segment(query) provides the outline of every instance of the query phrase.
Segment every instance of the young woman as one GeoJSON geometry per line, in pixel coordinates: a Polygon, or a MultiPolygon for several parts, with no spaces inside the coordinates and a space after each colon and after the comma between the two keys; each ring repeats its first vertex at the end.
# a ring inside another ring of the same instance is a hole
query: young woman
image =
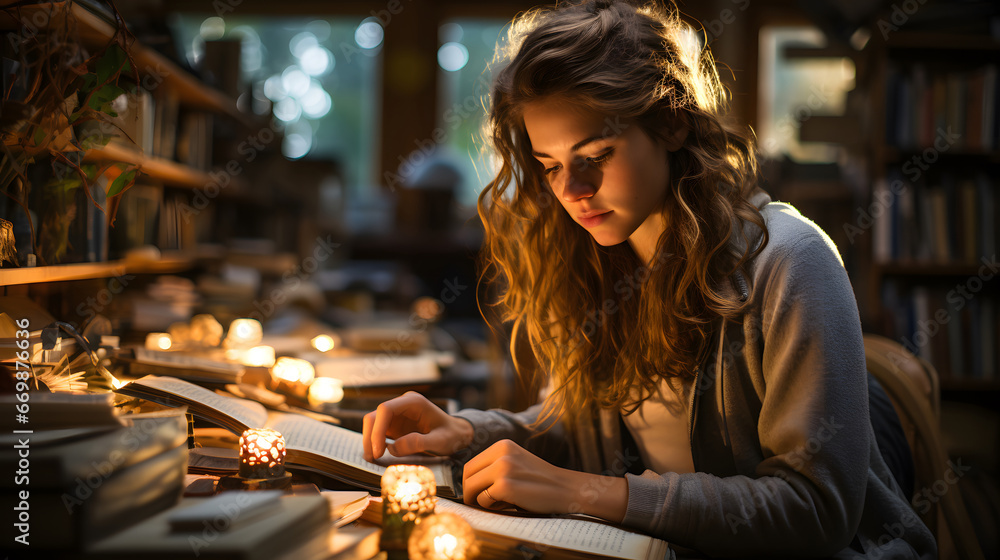
{"type": "Polygon", "coordinates": [[[500,49],[488,116],[488,138],[502,166],[478,199],[486,234],[484,253],[489,272],[503,287],[499,303],[517,338],[528,341],[550,390],[541,403],[523,412],[465,410],[451,417],[414,392],[384,403],[364,421],[364,454],[371,461],[386,452],[450,454],[464,462],[464,501],[488,508],[512,506],[535,512],[590,514],[713,556],[819,556],[843,558],[935,558],[935,539],[915,515],[881,455],[872,430],[860,320],[848,277],[831,239],[789,205],[774,202],[758,187],[755,157],[749,136],[724,127],[724,96],[712,58],[673,8],[604,0],[531,11],[513,21],[506,49],[500,49]]]}

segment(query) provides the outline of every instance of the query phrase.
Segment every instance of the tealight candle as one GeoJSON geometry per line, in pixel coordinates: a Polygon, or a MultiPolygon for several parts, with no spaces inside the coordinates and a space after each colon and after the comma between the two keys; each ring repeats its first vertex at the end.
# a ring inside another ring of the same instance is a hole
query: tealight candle
{"type": "Polygon", "coordinates": [[[247,318],[240,318],[232,321],[229,328],[225,341],[225,347],[230,348],[240,347],[247,348],[256,345],[262,340],[262,326],[258,320],[247,318]]]}
{"type": "Polygon", "coordinates": [[[327,377],[321,377],[313,380],[309,387],[308,394],[308,401],[311,406],[317,407],[328,403],[333,404],[338,403],[343,399],[344,395],[343,384],[341,380],[327,377]]]}
{"type": "Polygon", "coordinates": [[[239,442],[239,458],[240,462],[239,473],[240,477],[257,479],[283,477],[285,473],[284,468],[284,460],[286,453],[285,445],[283,436],[275,430],[268,428],[256,428],[247,430],[241,435],[239,442]]]}
{"type": "Polygon", "coordinates": [[[472,528],[462,517],[448,512],[442,512],[428,516],[414,529],[408,543],[409,560],[470,560],[476,558],[479,553],[479,546],[472,528]]]}
{"type": "Polygon", "coordinates": [[[273,348],[269,346],[256,346],[245,351],[239,357],[240,363],[247,366],[254,367],[272,367],[275,363],[275,352],[273,348]]]}
{"type": "Polygon", "coordinates": [[[244,431],[239,440],[239,469],[237,475],[222,476],[217,483],[218,490],[250,490],[287,489],[291,487],[292,474],[285,472],[284,463],[286,452],[284,438],[278,431],[268,428],[254,428],[244,431]]]}
{"type": "Polygon", "coordinates": [[[173,343],[171,336],[168,333],[158,332],[156,333],[149,333],[146,338],[145,343],[145,348],[149,350],[159,350],[164,351],[168,350],[172,347],[173,343]]]}
{"type": "Polygon", "coordinates": [[[279,380],[295,383],[309,384],[315,377],[315,370],[313,365],[308,361],[301,359],[284,356],[277,359],[271,370],[272,375],[279,380]]]}
{"type": "Polygon", "coordinates": [[[215,347],[219,346],[222,340],[223,328],[216,318],[210,314],[200,314],[193,317],[190,322],[190,335],[193,342],[205,347],[215,347]]]}
{"type": "Polygon", "coordinates": [[[311,345],[317,350],[321,352],[326,352],[335,348],[338,344],[338,340],[329,335],[323,334],[314,337],[311,341],[311,345]]]}
{"type": "Polygon", "coordinates": [[[412,532],[422,519],[434,512],[436,497],[436,484],[432,471],[425,466],[415,465],[394,465],[387,468],[381,479],[381,489],[383,501],[383,510],[381,547],[389,553],[390,558],[405,558],[407,553],[407,542],[412,532]]]}

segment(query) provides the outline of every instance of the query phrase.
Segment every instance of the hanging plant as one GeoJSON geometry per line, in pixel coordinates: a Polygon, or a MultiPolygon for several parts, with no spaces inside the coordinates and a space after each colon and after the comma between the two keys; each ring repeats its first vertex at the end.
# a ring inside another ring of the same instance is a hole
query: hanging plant
{"type": "Polygon", "coordinates": [[[91,55],[80,44],[70,2],[36,5],[23,1],[4,6],[0,12],[8,21],[29,22],[21,10],[46,10],[46,21],[54,23],[36,32],[23,25],[18,31],[8,32],[5,42],[11,52],[5,55],[5,67],[9,61],[14,70],[9,86],[5,88],[0,109],[0,136],[3,153],[0,165],[0,188],[3,196],[21,208],[25,217],[31,216],[28,205],[34,166],[46,165],[50,171],[40,185],[38,212],[41,232],[36,232],[33,221],[28,218],[32,250],[43,264],[56,264],[65,254],[70,242],[67,236],[75,211],[77,193],[82,189],[90,203],[106,214],[109,225],[113,225],[121,197],[135,182],[137,165],[112,162],[99,166],[81,164],[85,150],[107,144],[111,136],[92,131],[115,128],[130,142],[135,143],[116,122],[115,102],[137,89],[138,75],[128,47],[134,40],[113,3],[108,1],[117,29],[108,44],[91,55]],[[91,186],[100,177],[108,174],[112,166],[115,177],[108,187],[104,207],[94,199],[91,186]],[[95,120],[100,126],[85,126],[95,120]]]}

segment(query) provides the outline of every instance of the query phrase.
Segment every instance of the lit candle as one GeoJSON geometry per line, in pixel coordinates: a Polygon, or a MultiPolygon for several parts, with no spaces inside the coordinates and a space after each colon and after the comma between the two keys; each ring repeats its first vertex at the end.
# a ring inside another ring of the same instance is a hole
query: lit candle
{"type": "Polygon", "coordinates": [[[277,379],[293,383],[309,384],[315,377],[315,370],[312,364],[306,360],[289,357],[278,358],[271,370],[272,375],[277,379]]]}
{"type": "Polygon", "coordinates": [[[433,513],[436,499],[436,485],[433,473],[426,466],[412,465],[394,465],[387,468],[381,479],[381,487],[383,502],[383,530],[381,540],[382,549],[390,552],[390,557],[405,557],[407,549],[407,542],[414,528],[427,516],[433,513]]]}
{"type": "Polygon", "coordinates": [[[158,332],[156,333],[149,333],[146,338],[145,343],[145,348],[151,350],[161,350],[163,351],[168,350],[172,347],[173,343],[171,336],[168,333],[158,332]]]}
{"type": "Polygon", "coordinates": [[[316,407],[328,403],[334,404],[340,402],[344,396],[343,384],[341,380],[327,377],[321,377],[313,380],[309,387],[308,396],[309,405],[316,407]]]}
{"type": "Polygon", "coordinates": [[[472,528],[462,517],[451,513],[443,512],[428,516],[414,529],[408,543],[409,560],[471,560],[479,555],[479,546],[472,528]]]}
{"type": "Polygon", "coordinates": [[[233,321],[230,325],[225,342],[226,348],[232,348],[241,347],[246,348],[251,347],[259,343],[262,339],[262,328],[260,322],[254,319],[246,318],[240,318],[233,321]]]}
{"type": "Polygon", "coordinates": [[[317,350],[321,352],[326,352],[333,349],[339,344],[337,339],[329,335],[323,334],[314,337],[311,341],[311,345],[317,350]]]}
{"type": "Polygon", "coordinates": [[[222,340],[223,329],[220,323],[210,314],[200,314],[193,317],[190,322],[190,335],[193,342],[205,347],[215,347],[219,346],[222,340]]]}
{"type": "Polygon", "coordinates": [[[239,357],[240,363],[247,366],[256,367],[272,367],[275,363],[275,353],[273,348],[269,346],[257,346],[247,350],[239,357]]]}
{"type": "Polygon", "coordinates": [[[239,453],[240,464],[239,469],[239,476],[246,478],[258,479],[284,477],[284,462],[286,451],[283,436],[278,432],[269,428],[256,428],[247,430],[241,435],[239,442],[240,446],[239,453]]]}

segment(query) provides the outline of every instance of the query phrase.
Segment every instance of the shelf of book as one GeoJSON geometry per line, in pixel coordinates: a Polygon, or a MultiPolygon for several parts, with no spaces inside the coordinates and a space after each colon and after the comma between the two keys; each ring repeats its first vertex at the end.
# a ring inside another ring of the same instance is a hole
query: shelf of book
{"type": "Polygon", "coordinates": [[[1000,49],[1000,41],[988,36],[899,31],[884,41],[872,41],[865,50],[867,59],[858,78],[866,100],[861,157],[867,160],[871,187],[860,225],[870,228],[870,244],[864,244],[868,271],[866,293],[866,324],[930,361],[939,371],[942,389],[956,394],[999,389],[997,340],[1000,333],[1000,281],[995,280],[1000,265],[994,265],[1000,232],[994,227],[998,204],[996,172],[1000,165],[1000,145],[996,54],[1000,49]]]}
{"type": "MultiPolygon", "coordinates": [[[[186,105],[225,114],[243,123],[248,123],[248,116],[238,110],[235,100],[199,82],[196,78],[159,53],[134,42],[128,48],[138,71],[143,76],[141,85],[147,89],[155,89],[162,85],[174,90],[186,105]]],[[[102,49],[115,36],[115,27],[108,18],[114,16],[103,13],[97,8],[89,9],[79,2],[73,2],[66,11],[66,2],[50,2],[21,6],[19,10],[20,18],[14,21],[7,13],[0,14],[0,30],[14,30],[23,28],[30,32],[37,32],[40,28],[74,24],[79,32],[80,40],[84,47],[94,50],[102,49]]],[[[0,0],[0,6],[7,6],[16,3],[12,0],[0,0]]]]}
{"type": "Polygon", "coordinates": [[[192,264],[192,259],[182,256],[166,256],[156,261],[120,260],[96,263],[83,263],[10,269],[0,269],[0,286],[79,280],[119,276],[130,273],[142,274],[174,273],[188,269],[192,264]]]}
{"type": "Polygon", "coordinates": [[[174,186],[194,188],[200,188],[212,181],[211,177],[206,173],[164,158],[147,155],[133,148],[110,141],[106,146],[89,150],[85,156],[83,161],[115,161],[137,165],[141,173],[149,177],[174,186]]]}

